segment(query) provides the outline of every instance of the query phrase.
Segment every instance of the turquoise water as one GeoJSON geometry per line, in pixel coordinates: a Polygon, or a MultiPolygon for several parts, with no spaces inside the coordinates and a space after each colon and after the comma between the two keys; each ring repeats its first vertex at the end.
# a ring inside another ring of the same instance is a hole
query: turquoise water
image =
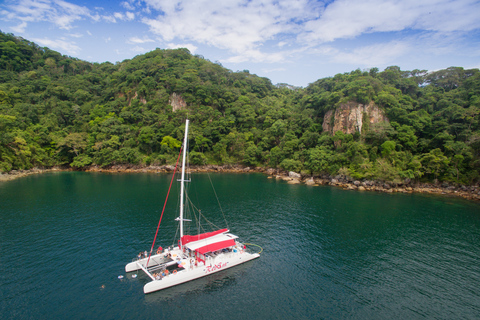
{"type": "MultiPolygon", "coordinates": [[[[425,195],[387,194],[346,191],[334,188],[287,184],[259,174],[210,174],[230,229],[244,241],[260,245],[264,250],[260,258],[236,268],[230,269],[199,280],[148,295],[143,295],[143,285],[149,280],[139,272],[137,279],[125,274],[124,267],[140,250],[148,250],[151,246],[171,176],[160,174],[99,174],[76,172],[65,172],[32,176],[0,184],[0,313],[2,319],[145,319],[149,318],[204,319],[372,319],[402,318],[480,319],[480,204],[459,199],[425,195]]],[[[208,219],[220,227],[226,226],[206,174],[193,175],[190,196],[208,219]]],[[[173,244],[176,231],[177,189],[173,189],[156,243],[165,246],[173,244]]]]}

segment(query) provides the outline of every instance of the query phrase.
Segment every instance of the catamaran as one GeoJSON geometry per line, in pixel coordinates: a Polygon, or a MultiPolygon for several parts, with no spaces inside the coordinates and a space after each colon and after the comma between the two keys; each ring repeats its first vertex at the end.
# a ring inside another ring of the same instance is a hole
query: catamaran
{"type": "Polygon", "coordinates": [[[247,248],[247,244],[241,243],[236,235],[230,233],[228,229],[220,229],[209,232],[190,235],[184,235],[184,221],[190,221],[184,218],[186,193],[185,182],[189,182],[185,178],[189,120],[186,120],[185,133],[182,149],[183,153],[182,160],[182,169],[180,183],[180,204],[179,217],[175,219],[179,222],[180,236],[177,246],[164,249],[160,247],[154,254],[153,251],[155,240],[150,251],[140,255],[133,261],[126,265],[125,272],[132,272],[141,270],[152,280],[144,285],[144,293],[149,293],[174,286],[206,276],[249,261],[259,257],[261,252],[252,252],[247,248]]]}

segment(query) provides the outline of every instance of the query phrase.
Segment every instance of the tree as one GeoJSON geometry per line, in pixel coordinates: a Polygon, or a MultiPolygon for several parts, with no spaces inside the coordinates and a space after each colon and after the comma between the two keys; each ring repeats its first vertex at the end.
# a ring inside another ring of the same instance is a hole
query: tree
{"type": "Polygon", "coordinates": [[[93,162],[92,158],[86,154],[81,154],[75,157],[70,165],[71,167],[78,168],[83,168],[89,165],[93,162]]]}
{"type": "Polygon", "coordinates": [[[302,166],[302,162],[298,160],[290,159],[285,159],[280,163],[280,167],[285,170],[287,171],[291,171],[298,172],[301,170],[302,166]]]}
{"type": "Polygon", "coordinates": [[[306,167],[310,172],[320,174],[318,173],[328,172],[328,170],[330,163],[333,159],[333,155],[332,151],[327,148],[323,146],[321,147],[313,148],[308,150],[308,154],[306,163],[306,167]]]}
{"type": "Polygon", "coordinates": [[[439,148],[431,150],[429,153],[423,155],[420,159],[423,168],[425,173],[433,176],[436,181],[440,175],[445,169],[449,163],[448,159],[439,148]]]}
{"type": "Polygon", "coordinates": [[[257,148],[252,141],[250,143],[249,141],[249,146],[246,148],[243,160],[243,163],[248,166],[253,166],[257,164],[257,148]]]}
{"type": "Polygon", "coordinates": [[[75,156],[79,156],[79,153],[84,150],[87,146],[87,133],[83,132],[81,133],[71,133],[69,134],[64,138],[59,141],[58,144],[59,152],[63,149],[67,150],[67,152],[70,152],[75,154],[75,156]]]}
{"type": "Polygon", "coordinates": [[[181,142],[174,138],[170,136],[164,136],[160,144],[164,146],[166,146],[171,150],[173,150],[178,148],[181,146],[181,142]]]}
{"type": "Polygon", "coordinates": [[[397,144],[393,141],[386,141],[380,146],[382,150],[381,152],[383,157],[384,156],[385,158],[389,158],[392,154],[395,149],[396,145],[397,144]]]}
{"type": "Polygon", "coordinates": [[[283,153],[281,149],[277,146],[276,146],[271,149],[268,157],[269,159],[269,164],[273,167],[277,167],[279,163],[283,160],[283,153]]]}
{"type": "Polygon", "coordinates": [[[193,151],[191,152],[190,153],[190,163],[194,165],[204,165],[207,163],[207,159],[204,154],[200,152],[193,151]]]}

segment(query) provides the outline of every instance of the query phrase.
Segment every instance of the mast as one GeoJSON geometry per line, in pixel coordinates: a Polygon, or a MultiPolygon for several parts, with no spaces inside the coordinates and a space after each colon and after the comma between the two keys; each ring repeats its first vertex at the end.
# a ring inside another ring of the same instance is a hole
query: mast
{"type": "MultiPolygon", "coordinates": [[[[185,167],[186,157],[187,147],[188,129],[189,121],[187,118],[185,128],[185,133],[183,145],[182,167],[181,180],[180,202],[180,219],[179,217],[180,223],[180,240],[183,236],[183,226],[184,204],[184,193],[185,171],[185,167]]],[[[181,247],[183,247],[183,244],[181,244],[181,247]]]]}

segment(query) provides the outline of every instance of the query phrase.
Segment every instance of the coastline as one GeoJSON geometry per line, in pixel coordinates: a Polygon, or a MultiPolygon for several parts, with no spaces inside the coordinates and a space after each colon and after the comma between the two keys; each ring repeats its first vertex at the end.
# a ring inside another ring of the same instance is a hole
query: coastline
{"type": "MultiPolygon", "coordinates": [[[[394,184],[381,181],[369,180],[362,181],[343,176],[337,176],[333,177],[328,175],[318,176],[303,176],[298,173],[292,172],[286,172],[279,169],[256,167],[254,168],[235,165],[208,165],[204,166],[190,166],[191,172],[213,172],[236,173],[262,173],[268,176],[269,179],[283,180],[290,184],[303,184],[311,186],[329,185],[347,190],[368,191],[372,191],[390,193],[424,193],[460,197],[469,200],[480,201],[480,188],[479,184],[470,186],[460,185],[460,186],[447,183],[432,184],[409,181],[401,184],[394,184]]],[[[89,167],[82,171],[91,172],[116,173],[170,173],[174,171],[174,166],[169,165],[142,167],[143,166],[120,165],[117,165],[106,168],[94,166],[89,167]]],[[[74,171],[72,168],[62,167],[54,167],[52,168],[35,168],[28,170],[15,170],[7,174],[0,174],[0,182],[9,181],[30,175],[51,172],[74,171]]]]}
{"type": "Polygon", "coordinates": [[[10,181],[13,180],[31,175],[40,174],[50,172],[52,172],[74,171],[73,169],[69,168],[55,167],[51,167],[53,168],[35,168],[27,170],[13,170],[9,173],[7,174],[3,173],[0,173],[0,182],[10,181]]]}

